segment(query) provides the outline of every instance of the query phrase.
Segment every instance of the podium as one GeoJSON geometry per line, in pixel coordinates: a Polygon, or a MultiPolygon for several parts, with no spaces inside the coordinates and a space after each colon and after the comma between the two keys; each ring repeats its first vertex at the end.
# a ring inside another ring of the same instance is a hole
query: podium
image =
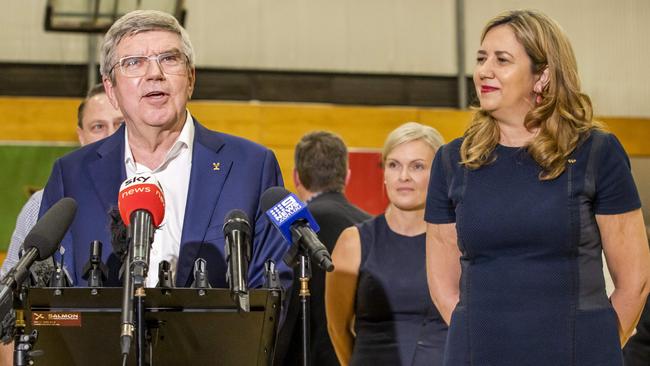
{"type": "MultiPolygon", "coordinates": [[[[250,313],[239,313],[228,289],[146,288],[145,316],[149,338],[152,365],[271,365],[280,308],[280,290],[260,289],[250,291],[250,313]]],[[[27,303],[25,307],[26,333],[38,329],[38,337],[34,349],[44,351],[44,355],[34,358],[35,366],[48,365],[122,365],[119,343],[122,288],[98,288],[95,293],[89,288],[33,288],[28,290],[27,303]]],[[[132,344],[128,365],[135,365],[135,348],[132,344]]]]}

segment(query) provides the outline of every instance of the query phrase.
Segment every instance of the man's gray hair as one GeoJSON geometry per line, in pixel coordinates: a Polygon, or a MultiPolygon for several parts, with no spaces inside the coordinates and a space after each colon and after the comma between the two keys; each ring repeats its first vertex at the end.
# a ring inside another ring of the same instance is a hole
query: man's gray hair
{"type": "Polygon", "coordinates": [[[118,45],[123,38],[147,31],[168,31],[179,35],[181,39],[181,52],[187,57],[189,69],[194,68],[194,51],[188,34],[186,31],[173,16],[167,13],[155,10],[137,10],[128,13],[117,20],[111,27],[105,35],[101,50],[100,72],[103,77],[107,77],[114,81],[114,76],[108,74],[112,66],[117,62],[116,57],[116,50],[118,45]]]}

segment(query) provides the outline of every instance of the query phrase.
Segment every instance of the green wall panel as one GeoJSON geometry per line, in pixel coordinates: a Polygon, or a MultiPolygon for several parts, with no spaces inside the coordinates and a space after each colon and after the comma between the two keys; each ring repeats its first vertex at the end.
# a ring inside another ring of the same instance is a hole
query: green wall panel
{"type": "Polygon", "coordinates": [[[51,171],[52,166],[55,160],[74,149],[74,146],[22,146],[0,145],[0,250],[6,250],[9,244],[11,235],[14,229],[17,215],[29,196],[30,190],[42,188],[46,183],[51,171]]]}

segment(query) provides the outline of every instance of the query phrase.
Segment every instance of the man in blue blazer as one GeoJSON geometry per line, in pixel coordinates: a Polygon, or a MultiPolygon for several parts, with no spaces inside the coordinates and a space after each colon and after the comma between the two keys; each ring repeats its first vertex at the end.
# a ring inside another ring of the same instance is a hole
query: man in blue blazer
{"type": "MultiPolygon", "coordinates": [[[[106,35],[102,46],[100,71],[107,94],[112,104],[123,112],[125,123],[114,135],[70,153],[56,162],[44,192],[41,214],[62,197],[74,197],[79,206],[75,219],[62,244],[65,249],[65,263],[75,285],[84,285],[82,268],[88,262],[90,241],[98,239],[106,246],[111,240],[109,212],[117,206],[118,193],[121,183],[137,174],[152,174],[162,186],[166,201],[165,218],[154,237],[147,286],[156,286],[158,263],[165,260],[171,264],[177,286],[186,287],[192,285],[194,261],[200,257],[207,261],[210,284],[214,287],[227,287],[223,231],[224,218],[231,209],[241,209],[249,216],[254,237],[249,272],[249,287],[260,287],[264,280],[264,262],[270,258],[279,264],[281,278],[290,283],[291,271],[280,261],[288,246],[259,209],[259,198],[268,187],[282,185],[282,177],[275,156],[269,149],[241,138],[208,130],[192,117],[186,107],[193,90],[195,80],[194,53],[187,33],[172,16],[158,11],[136,11],[127,14],[115,22],[106,35]]],[[[119,284],[116,274],[120,264],[116,256],[105,248],[102,257],[112,270],[108,284],[119,284]]]]}

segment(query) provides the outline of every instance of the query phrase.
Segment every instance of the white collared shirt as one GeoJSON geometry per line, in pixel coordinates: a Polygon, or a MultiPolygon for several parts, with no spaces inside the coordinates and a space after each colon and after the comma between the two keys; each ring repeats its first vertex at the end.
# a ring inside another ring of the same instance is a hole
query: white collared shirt
{"type": "Polygon", "coordinates": [[[128,139],[128,133],[125,133],[125,149],[124,160],[127,178],[131,178],[137,174],[145,173],[154,175],[162,187],[165,200],[165,216],[159,228],[155,231],[154,238],[150,253],[149,268],[146,284],[147,287],[156,287],[158,280],[158,271],[159,263],[165,260],[169,262],[175,279],[178,260],[188,192],[192,160],[192,155],[195,127],[190,113],[186,111],[186,120],[178,138],[168,152],[162,164],[153,170],[135,161],[131,151],[128,139]]]}

